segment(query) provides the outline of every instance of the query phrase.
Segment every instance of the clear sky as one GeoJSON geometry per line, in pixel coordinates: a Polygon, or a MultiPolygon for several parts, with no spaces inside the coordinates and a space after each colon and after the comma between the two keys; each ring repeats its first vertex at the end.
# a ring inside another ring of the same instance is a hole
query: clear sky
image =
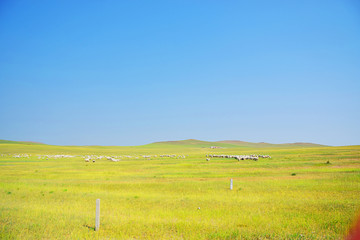
{"type": "Polygon", "coordinates": [[[360,144],[360,4],[358,0],[244,1],[187,0],[155,1],[130,0],[124,1],[77,1],[69,0],[39,1],[0,0],[0,139],[37,141],[50,144],[69,145],[137,145],[164,140],[176,140],[192,138],[211,141],[232,139],[255,142],[283,143],[288,142],[310,142],[332,145],[360,144]]]}

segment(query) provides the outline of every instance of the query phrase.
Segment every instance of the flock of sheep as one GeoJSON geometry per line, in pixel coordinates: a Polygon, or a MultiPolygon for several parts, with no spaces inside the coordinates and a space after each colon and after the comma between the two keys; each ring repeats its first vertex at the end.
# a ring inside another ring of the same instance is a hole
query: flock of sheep
{"type": "MultiPolygon", "coordinates": [[[[260,158],[271,158],[271,156],[267,155],[254,155],[256,154],[248,155],[223,155],[208,154],[210,155],[206,155],[206,161],[210,161],[211,158],[233,158],[239,160],[237,161],[244,160],[252,160],[256,161],[260,158]]],[[[85,158],[85,162],[91,162],[89,161],[95,162],[97,158],[98,159],[106,158],[106,159],[114,162],[118,162],[119,161],[123,158],[134,158],[138,159],[140,157],[128,156],[100,156],[93,155],[84,157],[85,158]]],[[[180,159],[178,158],[186,158],[185,155],[165,154],[167,155],[141,155],[142,158],[147,159],[162,157],[161,158],[165,157],[174,158],[180,159]]]]}
{"type": "MultiPolygon", "coordinates": [[[[84,156],[85,162],[91,162],[89,161],[96,162],[97,159],[101,159],[105,158],[108,160],[115,162],[117,162],[123,159],[124,158],[132,158],[139,159],[139,157],[137,156],[130,156],[126,155],[122,156],[104,156],[90,155],[86,155],[88,156],[84,156]]],[[[161,157],[161,158],[165,157],[174,158],[180,159],[178,158],[186,158],[186,156],[184,155],[177,155],[173,154],[169,155],[170,154],[165,154],[163,155],[140,155],[142,158],[150,160],[152,158],[156,158],[161,157]]]]}
{"type": "MultiPolygon", "coordinates": [[[[117,162],[125,158],[130,159],[137,159],[142,158],[150,160],[151,159],[158,158],[186,158],[186,156],[184,155],[167,154],[163,154],[161,155],[149,155],[131,156],[127,155],[115,156],[105,156],[91,155],[81,156],[84,158],[85,162],[96,162],[96,160],[105,158],[106,159],[115,162],[117,162]]],[[[213,154],[210,154],[206,155],[206,161],[210,161],[211,158],[233,158],[239,160],[237,161],[244,160],[252,160],[256,161],[260,158],[271,158],[271,156],[267,155],[257,155],[253,154],[249,155],[225,155],[223,154],[219,155],[213,154]]],[[[55,155],[37,155],[39,159],[47,159],[51,158],[53,159],[64,158],[68,158],[77,157],[70,155],[59,154],[55,155]]],[[[12,157],[17,158],[28,158],[32,155],[30,154],[13,154],[12,157]]],[[[5,154],[1,154],[2,157],[5,154]]]]}
{"type": "Polygon", "coordinates": [[[252,160],[256,161],[260,158],[271,158],[271,156],[267,155],[217,155],[209,154],[211,155],[206,155],[206,160],[209,161],[210,161],[210,158],[233,158],[239,160],[237,161],[244,160],[252,160]]]}
{"type": "MultiPolygon", "coordinates": [[[[71,155],[58,154],[56,155],[37,155],[38,157],[38,159],[46,159],[53,158],[51,159],[64,158],[69,158],[76,157],[71,155]]],[[[11,155],[11,154],[9,155],[15,158],[28,158],[32,156],[31,154],[13,154],[11,155]]],[[[6,154],[1,154],[1,156],[6,156],[6,154]]]]}

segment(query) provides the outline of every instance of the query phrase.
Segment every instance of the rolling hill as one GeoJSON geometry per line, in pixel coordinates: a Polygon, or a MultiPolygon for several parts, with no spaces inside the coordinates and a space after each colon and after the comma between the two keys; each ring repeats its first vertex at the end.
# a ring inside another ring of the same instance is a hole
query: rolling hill
{"type": "Polygon", "coordinates": [[[257,147],[261,148],[266,147],[324,147],[327,145],[324,145],[312,143],[299,142],[291,143],[275,144],[262,142],[256,143],[242,141],[234,140],[225,140],[221,141],[214,142],[216,143],[223,143],[241,146],[253,147],[257,147]]]}
{"type": "MultiPolygon", "coordinates": [[[[186,139],[188,140],[168,141],[164,141],[156,142],[144,145],[142,146],[153,147],[162,147],[166,146],[171,147],[182,147],[205,148],[209,148],[213,146],[223,148],[270,148],[277,147],[288,148],[296,148],[319,147],[325,147],[325,145],[310,143],[299,142],[293,143],[275,144],[262,142],[256,143],[242,141],[236,140],[210,141],[205,141],[193,139],[186,139]]],[[[28,141],[20,141],[0,140],[0,144],[12,144],[35,145],[48,145],[43,143],[28,141]]],[[[95,146],[82,146],[85,147],[97,147],[95,146]]],[[[102,146],[105,147],[110,147],[108,146],[102,146]]]]}
{"type": "Polygon", "coordinates": [[[298,142],[294,143],[274,144],[262,142],[258,143],[254,143],[236,140],[232,140],[214,141],[215,142],[209,141],[205,141],[193,139],[187,139],[189,140],[169,141],[165,141],[157,142],[150,144],[146,146],[153,145],[151,146],[162,145],[166,145],[179,146],[186,147],[184,146],[193,147],[209,147],[213,146],[218,147],[238,147],[259,148],[282,147],[296,148],[315,147],[325,147],[326,145],[317,144],[311,143],[306,143],[298,142]]]}
{"type": "Polygon", "coordinates": [[[1,140],[0,138],[0,144],[20,144],[35,145],[44,145],[43,143],[30,141],[17,141],[5,140],[1,140]]]}

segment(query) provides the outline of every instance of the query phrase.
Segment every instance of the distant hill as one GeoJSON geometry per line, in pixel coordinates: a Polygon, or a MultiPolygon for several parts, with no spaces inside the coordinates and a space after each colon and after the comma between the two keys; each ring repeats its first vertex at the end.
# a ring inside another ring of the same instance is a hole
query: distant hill
{"type": "Polygon", "coordinates": [[[187,139],[189,140],[169,141],[165,141],[157,142],[147,145],[167,145],[178,146],[201,147],[209,147],[213,146],[218,147],[234,147],[255,148],[278,147],[322,147],[327,145],[323,145],[311,143],[303,143],[299,142],[295,143],[273,144],[264,142],[254,143],[236,140],[229,140],[210,142],[212,141],[204,141],[193,139],[187,139]]]}
{"type": "Polygon", "coordinates": [[[164,144],[168,144],[185,145],[196,145],[203,144],[207,144],[210,142],[204,141],[193,139],[189,139],[187,140],[170,141],[166,141],[156,142],[155,143],[164,144]]]}
{"type": "MultiPolygon", "coordinates": [[[[318,147],[323,147],[327,145],[316,144],[312,143],[307,143],[299,142],[293,143],[275,144],[262,142],[256,143],[242,141],[236,140],[211,141],[205,141],[193,139],[189,139],[185,140],[171,141],[166,141],[156,142],[142,146],[153,147],[165,147],[163,146],[176,147],[209,148],[211,147],[228,148],[272,148],[276,147],[283,148],[297,148],[318,147]]],[[[0,140],[0,144],[13,144],[36,145],[47,145],[42,143],[29,141],[20,141],[0,140]]],[[[101,147],[100,145],[95,147],[101,147]]],[[[106,145],[102,147],[107,147],[106,145]]]]}
{"type": "Polygon", "coordinates": [[[148,146],[162,146],[167,145],[171,146],[188,147],[209,147],[213,146],[222,147],[238,147],[236,146],[231,144],[225,143],[220,143],[207,141],[203,141],[194,139],[187,139],[189,140],[170,141],[164,141],[152,143],[147,145],[148,146]]]}
{"type": "Polygon", "coordinates": [[[327,145],[325,145],[310,143],[299,142],[291,143],[275,144],[262,142],[256,143],[247,142],[243,141],[235,140],[224,140],[222,141],[217,141],[217,143],[224,143],[242,146],[255,147],[323,147],[327,145]]]}
{"type": "Polygon", "coordinates": [[[35,145],[40,145],[38,144],[44,145],[43,143],[30,141],[16,141],[4,140],[0,140],[0,144],[20,144],[35,145]]]}

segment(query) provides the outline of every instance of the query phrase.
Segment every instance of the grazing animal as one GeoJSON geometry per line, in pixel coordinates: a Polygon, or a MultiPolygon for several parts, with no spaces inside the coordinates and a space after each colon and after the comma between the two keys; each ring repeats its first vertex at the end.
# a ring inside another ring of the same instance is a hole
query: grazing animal
{"type": "Polygon", "coordinates": [[[260,158],[258,157],[265,158],[272,158],[268,155],[206,155],[206,156],[218,158],[233,158],[239,161],[242,160],[252,160],[256,161],[260,158]]]}

